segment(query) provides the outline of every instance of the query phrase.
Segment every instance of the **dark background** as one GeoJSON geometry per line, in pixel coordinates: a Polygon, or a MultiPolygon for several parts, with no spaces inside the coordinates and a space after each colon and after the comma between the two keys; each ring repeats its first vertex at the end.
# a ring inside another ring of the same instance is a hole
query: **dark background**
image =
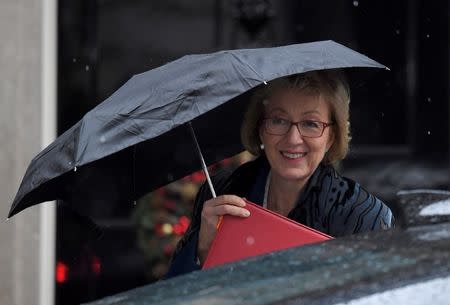
{"type": "MultiPolygon", "coordinates": [[[[175,0],[157,1],[131,0],[127,1],[107,0],[59,0],[58,65],[58,134],[62,133],[81,118],[84,114],[110,95],[133,75],[159,66],[184,55],[194,53],[207,53],[222,49],[271,46],[331,39],[348,46],[388,66],[391,70],[374,73],[364,81],[355,80],[352,86],[351,119],[352,132],[351,153],[342,166],[345,173],[388,202],[394,202],[394,194],[401,189],[419,187],[448,188],[449,166],[449,58],[448,31],[449,9],[447,1],[401,0],[360,1],[290,0],[267,1],[175,0]]],[[[63,285],[57,284],[57,304],[77,304],[147,283],[144,260],[136,244],[135,230],[129,218],[133,206],[96,206],[92,212],[101,226],[108,229],[98,241],[90,229],[82,233],[79,224],[65,213],[64,209],[58,209],[57,260],[69,262],[76,270],[76,275],[63,285]],[[98,258],[102,264],[102,271],[97,275],[90,266],[98,258]]]]}

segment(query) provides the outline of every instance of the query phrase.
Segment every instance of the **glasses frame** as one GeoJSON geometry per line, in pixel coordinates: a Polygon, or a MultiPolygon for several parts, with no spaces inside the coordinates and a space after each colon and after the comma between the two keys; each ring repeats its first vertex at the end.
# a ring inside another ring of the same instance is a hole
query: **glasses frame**
{"type": "Polygon", "coordinates": [[[264,117],[262,120],[265,132],[266,132],[271,135],[286,135],[291,129],[294,124],[296,126],[299,133],[302,137],[309,138],[318,138],[322,137],[324,132],[327,127],[334,125],[334,122],[324,122],[316,120],[303,120],[295,122],[285,119],[282,120],[289,121],[290,125],[286,132],[282,134],[274,133],[269,132],[267,126],[266,121],[275,119],[272,117],[264,117]],[[319,136],[306,136],[302,134],[299,124],[305,121],[309,121],[317,123],[320,123],[322,126],[322,130],[319,136]]]}

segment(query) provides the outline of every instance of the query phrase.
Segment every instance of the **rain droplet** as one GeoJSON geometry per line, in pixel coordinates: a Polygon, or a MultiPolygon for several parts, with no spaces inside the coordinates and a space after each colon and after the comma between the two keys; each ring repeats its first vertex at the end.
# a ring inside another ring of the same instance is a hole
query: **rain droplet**
{"type": "Polygon", "coordinates": [[[103,143],[107,142],[106,141],[106,137],[105,136],[101,136],[100,138],[100,142],[103,143]]]}
{"type": "Polygon", "coordinates": [[[168,180],[173,180],[173,176],[170,172],[167,176],[168,180]]]}
{"type": "Polygon", "coordinates": [[[426,38],[430,38],[430,34],[426,34],[426,38]]]}
{"type": "Polygon", "coordinates": [[[398,36],[400,34],[400,30],[398,29],[396,29],[395,32],[398,36]]]}
{"type": "Polygon", "coordinates": [[[73,163],[70,161],[69,164],[70,165],[73,163]]]}
{"type": "Polygon", "coordinates": [[[86,65],[85,67],[85,71],[89,71],[90,69],[89,65],[86,65]]]}
{"type": "Polygon", "coordinates": [[[247,246],[248,245],[253,245],[255,242],[255,238],[251,236],[248,236],[246,239],[247,246]]]}
{"type": "Polygon", "coordinates": [[[265,81],[262,82],[266,85],[267,85],[267,82],[265,81]]]}
{"type": "Polygon", "coordinates": [[[74,167],[74,172],[78,171],[77,170],[77,167],[74,167]]]}
{"type": "Polygon", "coordinates": [[[431,97],[428,97],[427,100],[427,102],[431,103],[430,102],[432,101],[431,97]]]}
{"type": "Polygon", "coordinates": [[[75,59],[74,57],[72,60],[73,63],[76,63],[77,61],[76,57],[75,59]]]}
{"type": "Polygon", "coordinates": [[[137,205],[137,201],[135,200],[133,203],[134,207],[135,206],[137,205]]]}
{"type": "Polygon", "coordinates": [[[381,116],[383,119],[385,115],[384,112],[381,112],[381,116]]]}
{"type": "Polygon", "coordinates": [[[427,131],[427,134],[430,135],[431,135],[431,131],[427,131]]]}
{"type": "Polygon", "coordinates": [[[359,1],[353,1],[353,6],[358,7],[359,3],[359,1]]]}

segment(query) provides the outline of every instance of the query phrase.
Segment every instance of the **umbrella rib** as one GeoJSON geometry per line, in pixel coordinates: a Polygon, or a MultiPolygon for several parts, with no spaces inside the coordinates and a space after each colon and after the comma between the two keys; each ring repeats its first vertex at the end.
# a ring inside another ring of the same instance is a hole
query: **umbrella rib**
{"type": "Polygon", "coordinates": [[[231,52],[226,52],[226,54],[229,54],[234,58],[240,63],[250,69],[259,79],[261,81],[264,83],[266,83],[266,82],[262,76],[257,72],[255,68],[252,67],[249,63],[244,61],[237,55],[234,52],[230,51],[231,52]]]}

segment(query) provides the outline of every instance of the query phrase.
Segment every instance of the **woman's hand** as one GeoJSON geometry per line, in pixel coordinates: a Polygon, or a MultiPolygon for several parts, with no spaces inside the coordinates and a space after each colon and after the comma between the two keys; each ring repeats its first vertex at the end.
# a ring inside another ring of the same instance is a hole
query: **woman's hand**
{"type": "Polygon", "coordinates": [[[201,264],[205,260],[212,242],[216,234],[219,218],[223,215],[231,215],[241,217],[248,217],[251,213],[243,207],[246,205],[245,201],[240,197],[233,195],[222,195],[204,202],[201,218],[198,246],[198,254],[201,264]]]}

